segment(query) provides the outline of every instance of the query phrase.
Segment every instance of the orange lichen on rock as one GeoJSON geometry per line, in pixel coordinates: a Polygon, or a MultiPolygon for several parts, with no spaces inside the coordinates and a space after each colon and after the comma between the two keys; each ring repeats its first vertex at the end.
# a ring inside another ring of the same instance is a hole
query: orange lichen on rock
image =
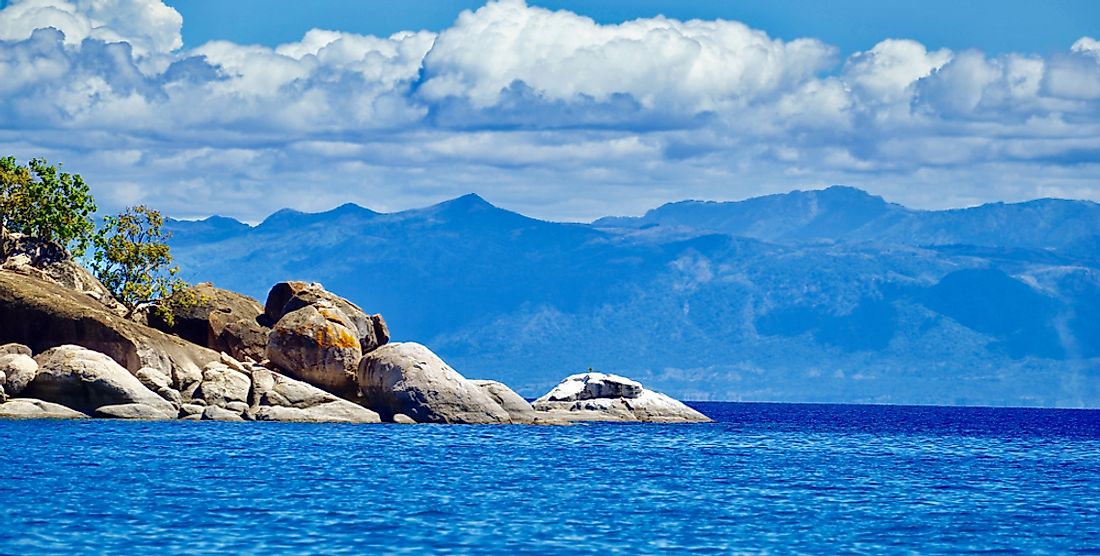
{"type": "Polygon", "coordinates": [[[326,327],[316,329],[313,338],[316,342],[318,346],[328,348],[359,348],[359,339],[345,327],[337,324],[329,323],[326,327]]]}

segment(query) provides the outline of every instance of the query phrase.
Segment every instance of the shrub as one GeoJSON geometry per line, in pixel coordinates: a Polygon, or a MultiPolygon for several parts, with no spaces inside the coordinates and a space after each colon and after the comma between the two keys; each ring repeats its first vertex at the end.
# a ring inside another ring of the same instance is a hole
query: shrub
{"type": "Polygon", "coordinates": [[[41,240],[57,242],[75,255],[81,256],[94,237],[96,228],[92,217],[97,208],[87,185],[79,174],[71,174],[59,171],[57,166],[49,165],[45,159],[34,158],[25,166],[19,165],[14,157],[0,158],[0,228],[12,230],[41,240]]]}
{"type": "Polygon", "coordinates": [[[162,232],[164,220],[160,212],[142,205],[128,208],[119,215],[106,217],[104,227],[95,239],[95,252],[91,266],[96,276],[129,311],[127,316],[131,316],[137,309],[152,305],[155,312],[170,326],[174,323],[173,310],[177,307],[191,305],[198,302],[187,283],[176,276],[178,268],[171,266],[172,258],[168,244],[169,234],[162,232]]]}

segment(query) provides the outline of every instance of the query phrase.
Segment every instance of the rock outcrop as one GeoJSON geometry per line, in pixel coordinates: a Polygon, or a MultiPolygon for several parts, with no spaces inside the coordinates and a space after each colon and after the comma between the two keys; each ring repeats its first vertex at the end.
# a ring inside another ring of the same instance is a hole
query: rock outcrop
{"type": "Polygon", "coordinates": [[[40,400],[27,398],[11,399],[0,405],[0,418],[17,419],[83,419],[89,416],[59,404],[47,402],[40,400]]]}
{"type": "Polygon", "coordinates": [[[264,314],[270,322],[277,323],[286,315],[308,306],[330,305],[342,313],[353,326],[360,343],[360,351],[365,354],[389,342],[389,332],[384,320],[379,314],[369,315],[355,304],[324,289],[321,284],[295,281],[277,283],[270,291],[264,307],[264,314]]]}
{"type": "Polygon", "coordinates": [[[92,299],[105,309],[116,315],[124,315],[127,311],[99,281],[86,269],[75,261],[69,253],[59,244],[40,240],[4,230],[0,236],[0,270],[6,271],[58,285],[92,299]]]}
{"type": "Polygon", "coordinates": [[[182,393],[201,377],[202,368],[208,363],[219,359],[218,353],[114,314],[93,298],[50,281],[37,279],[6,271],[0,271],[0,341],[15,342],[28,346],[37,353],[62,345],[76,345],[105,354],[130,372],[135,373],[144,368],[156,373],[173,389],[182,393]]]}
{"type": "Polygon", "coordinates": [[[267,350],[267,357],[271,363],[293,377],[310,383],[345,398],[354,398],[357,394],[356,372],[362,354],[355,327],[341,311],[328,302],[322,302],[303,307],[283,316],[269,335],[267,350]]]}
{"type": "Polygon", "coordinates": [[[304,382],[295,380],[259,366],[252,368],[252,411],[256,420],[267,421],[316,422],[381,423],[378,413],[319,389],[304,382]]]}
{"type": "Polygon", "coordinates": [[[665,395],[645,389],[637,382],[627,378],[611,374],[588,372],[569,376],[548,393],[535,401],[532,405],[537,412],[548,420],[593,421],[691,422],[709,422],[709,418],[679,401],[665,395]]]}
{"type": "Polygon", "coordinates": [[[126,404],[102,406],[96,409],[94,413],[95,417],[105,418],[135,420],[169,420],[177,417],[176,413],[166,414],[162,410],[152,406],[141,403],[126,404]]]}
{"type": "Polygon", "coordinates": [[[265,325],[264,307],[256,299],[234,292],[218,288],[209,283],[200,283],[176,295],[187,298],[188,303],[171,304],[173,324],[169,324],[154,311],[149,313],[148,320],[150,326],[219,352],[224,352],[239,360],[251,359],[258,361],[264,359],[270,327],[265,325]]]}
{"type": "Polygon", "coordinates": [[[237,369],[233,369],[221,362],[212,362],[204,368],[202,381],[192,397],[193,400],[200,399],[204,401],[207,406],[215,406],[226,408],[233,402],[247,403],[251,386],[251,377],[237,369]]]}
{"type": "Polygon", "coordinates": [[[143,404],[155,408],[164,414],[174,416],[177,412],[177,407],[149,390],[132,374],[106,355],[77,346],[65,345],[48,350],[34,358],[39,367],[35,376],[22,393],[28,397],[59,404],[89,414],[104,406],[126,404],[143,404]]]}
{"type": "Polygon", "coordinates": [[[15,343],[7,343],[9,344],[0,345],[0,355],[13,355],[20,354],[28,356],[32,356],[33,354],[32,350],[27,346],[15,343]]]}
{"type": "Polygon", "coordinates": [[[507,412],[512,423],[519,424],[528,424],[536,422],[538,416],[530,403],[525,399],[503,383],[491,380],[469,380],[473,384],[481,389],[487,394],[503,409],[507,412]]]}
{"type": "Polygon", "coordinates": [[[162,331],[127,317],[105,288],[55,244],[30,241],[5,233],[0,268],[0,343],[0,379],[0,418],[81,418],[91,415],[113,419],[330,422],[359,423],[526,423],[547,424],[594,420],[693,422],[708,419],[686,406],[622,377],[594,373],[572,376],[532,405],[499,381],[469,381],[425,347],[415,343],[390,344],[386,322],[316,284],[286,281],[273,287],[264,306],[246,297],[201,283],[191,292],[200,302],[175,311],[173,326],[146,314],[146,321],[162,331]]]}
{"type": "Polygon", "coordinates": [[[359,385],[366,405],[378,411],[384,420],[392,422],[396,414],[402,414],[419,423],[511,423],[510,415],[489,394],[454,370],[423,345],[411,343],[387,344],[364,356],[358,368],[359,385]]]}

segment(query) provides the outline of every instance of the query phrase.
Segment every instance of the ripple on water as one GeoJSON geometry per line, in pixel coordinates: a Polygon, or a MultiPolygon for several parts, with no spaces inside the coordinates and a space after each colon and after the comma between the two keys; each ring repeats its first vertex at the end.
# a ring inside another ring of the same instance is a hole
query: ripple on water
{"type": "Polygon", "coordinates": [[[846,553],[975,551],[1072,552],[1100,546],[1100,412],[761,404],[699,404],[720,422],[703,425],[636,425],[592,424],[568,427],[490,426],[376,426],[269,424],[0,421],[0,465],[8,479],[0,482],[0,553],[303,553],[425,552],[623,554],[671,552],[715,553],[779,551],[846,553]]]}

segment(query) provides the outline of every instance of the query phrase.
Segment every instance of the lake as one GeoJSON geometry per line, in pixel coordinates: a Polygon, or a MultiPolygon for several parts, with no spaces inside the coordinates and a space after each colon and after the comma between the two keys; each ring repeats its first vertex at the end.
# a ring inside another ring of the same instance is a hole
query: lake
{"type": "Polygon", "coordinates": [[[692,403],[718,422],[698,425],[592,424],[565,427],[346,425],[198,422],[0,421],[0,554],[143,553],[347,553],[593,554],[813,552],[817,553],[948,552],[1047,552],[1100,554],[1100,411],[792,404],[692,403]]]}

